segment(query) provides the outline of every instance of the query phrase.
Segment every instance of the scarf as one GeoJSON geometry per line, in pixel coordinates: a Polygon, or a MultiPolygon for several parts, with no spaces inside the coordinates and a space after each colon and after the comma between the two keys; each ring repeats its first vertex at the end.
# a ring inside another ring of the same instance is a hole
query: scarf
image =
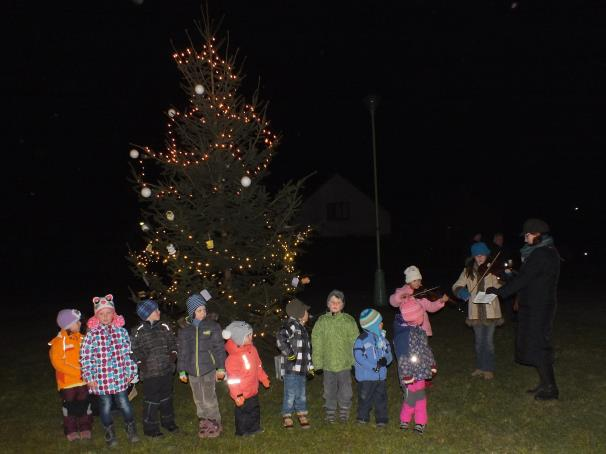
{"type": "Polygon", "coordinates": [[[543,247],[554,246],[554,238],[547,234],[543,234],[540,242],[536,244],[531,245],[526,243],[520,250],[521,260],[523,264],[533,251],[538,248],[543,247]]]}

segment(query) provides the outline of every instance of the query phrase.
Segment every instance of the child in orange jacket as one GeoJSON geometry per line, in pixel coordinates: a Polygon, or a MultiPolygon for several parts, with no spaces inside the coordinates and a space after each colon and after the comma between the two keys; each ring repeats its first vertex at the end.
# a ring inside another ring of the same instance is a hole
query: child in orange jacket
{"type": "Polygon", "coordinates": [[[49,354],[51,363],[55,370],[58,390],[63,401],[63,417],[64,433],[70,442],[79,439],[91,439],[92,415],[90,406],[89,393],[86,384],[81,375],[80,360],[80,345],[83,337],[80,332],[81,322],[81,313],[74,309],[62,309],[57,316],[57,323],[61,330],[54,339],[49,342],[50,349],[49,354]]]}
{"type": "Polygon", "coordinates": [[[234,321],[223,330],[223,338],[227,340],[225,346],[228,356],[225,362],[229,392],[236,405],[235,416],[236,436],[247,436],[262,432],[260,425],[260,409],[258,395],[258,385],[260,381],[266,389],[270,387],[269,377],[263,369],[257,350],[252,343],[252,327],[244,321],[234,321]]]}

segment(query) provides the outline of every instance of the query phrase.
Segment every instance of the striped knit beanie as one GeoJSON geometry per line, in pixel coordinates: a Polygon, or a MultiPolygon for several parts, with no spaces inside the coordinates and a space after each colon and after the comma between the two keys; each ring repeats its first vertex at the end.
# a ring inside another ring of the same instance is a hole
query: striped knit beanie
{"type": "Polygon", "coordinates": [[[367,308],[362,311],[359,318],[360,322],[360,326],[364,329],[375,333],[380,335],[380,330],[379,325],[382,321],[382,317],[379,312],[371,308],[367,308]]]}
{"type": "Polygon", "coordinates": [[[414,325],[419,325],[423,323],[424,317],[424,310],[422,306],[413,299],[412,298],[406,300],[400,307],[402,316],[404,320],[407,324],[414,325]]]}
{"type": "Polygon", "coordinates": [[[186,304],[188,313],[191,318],[194,318],[194,314],[196,309],[201,306],[206,306],[206,300],[198,292],[188,297],[186,304]]]}

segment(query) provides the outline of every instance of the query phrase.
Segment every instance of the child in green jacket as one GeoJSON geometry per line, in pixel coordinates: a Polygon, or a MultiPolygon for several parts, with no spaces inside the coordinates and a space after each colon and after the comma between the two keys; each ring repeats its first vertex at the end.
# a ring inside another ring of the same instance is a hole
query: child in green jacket
{"type": "Polygon", "coordinates": [[[345,423],[348,419],[352,401],[351,369],[354,364],[353,345],[359,334],[358,327],[354,318],[348,314],[342,312],[345,304],[343,291],[333,290],[328,294],[327,301],[328,312],[319,317],[312,331],[312,362],[317,370],[324,370],[323,381],[326,416],[326,420],[331,423],[336,422],[337,404],[339,408],[339,420],[345,423]]]}

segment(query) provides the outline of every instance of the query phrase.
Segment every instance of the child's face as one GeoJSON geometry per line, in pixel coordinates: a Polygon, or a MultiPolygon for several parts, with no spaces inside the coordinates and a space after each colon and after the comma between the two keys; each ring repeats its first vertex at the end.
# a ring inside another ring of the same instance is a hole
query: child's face
{"type": "Polygon", "coordinates": [[[305,311],[302,318],[299,319],[300,322],[304,325],[309,319],[309,314],[307,310],[305,310],[305,311]]]}
{"type": "Polygon", "coordinates": [[[251,333],[244,338],[242,345],[247,345],[252,344],[253,334],[251,333]]]}
{"type": "Polygon", "coordinates": [[[104,308],[100,310],[96,313],[97,317],[103,325],[107,325],[110,324],[113,319],[115,313],[113,309],[109,308],[104,308]]]}
{"type": "Polygon", "coordinates": [[[202,305],[195,309],[194,315],[195,319],[199,320],[203,320],[205,319],[207,314],[206,307],[202,305]]]}
{"type": "Polygon", "coordinates": [[[487,256],[485,255],[477,255],[473,257],[477,265],[479,266],[485,263],[487,258],[487,256]]]}
{"type": "Polygon", "coordinates": [[[71,332],[74,333],[79,332],[81,327],[81,323],[78,319],[78,321],[74,322],[68,326],[67,325],[66,330],[71,332]]]}
{"type": "Polygon", "coordinates": [[[421,279],[417,279],[409,283],[410,287],[415,290],[419,289],[422,285],[422,281],[421,279]]]}
{"type": "Polygon", "coordinates": [[[344,306],[344,305],[343,301],[335,296],[332,296],[328,303],[328,307],[330,312],[334,314],[337,313],[341,312],[344,306]]]}
{"type": "Polygon", "coordinates": [[[160,316],[161,314],[158,308],[157,310],[153,311],[147,319],[147,321],[156,321],[160,320],[160,316]]]}

